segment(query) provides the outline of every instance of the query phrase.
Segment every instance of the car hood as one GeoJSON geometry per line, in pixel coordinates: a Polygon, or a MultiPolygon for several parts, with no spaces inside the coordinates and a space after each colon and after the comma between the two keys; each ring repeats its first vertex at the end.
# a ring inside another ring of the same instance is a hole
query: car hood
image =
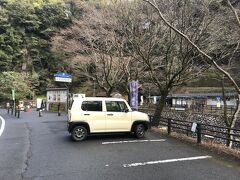
{"type": "Polygon", "coordinates": [[[136,111],[132,111],[132,118],[138,120],[142,120],[149,121],[149,117],[148,114],[142,112],[136,111]]]}

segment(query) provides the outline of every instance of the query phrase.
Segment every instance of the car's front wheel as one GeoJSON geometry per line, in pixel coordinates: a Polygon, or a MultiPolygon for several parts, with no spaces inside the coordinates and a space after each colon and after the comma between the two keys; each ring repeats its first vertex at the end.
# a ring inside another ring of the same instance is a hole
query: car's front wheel
{"type": "Polygon", "coordinates": [[[83,126],[76,126],[71,132],[71,136],[74,141],[82,141],[86,139],[87,137],[87,129],[83,126]]]}
{"type": "Polygon", "coordinates": [[[145,132],[146,130],[144,125],[143,124],[139,124],[135,126],[134,129],[134,135],[138,138],[143,138],[145,136],[145,132]]]}

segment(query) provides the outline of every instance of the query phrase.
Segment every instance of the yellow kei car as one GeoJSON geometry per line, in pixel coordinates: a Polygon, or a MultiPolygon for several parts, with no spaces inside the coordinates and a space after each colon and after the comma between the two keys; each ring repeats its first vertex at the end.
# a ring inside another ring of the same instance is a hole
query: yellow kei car
{"type": "Polygon", "coordinates": [[[68,130],[71,136],[74,141],[81,141],[86,139],[89,134],[98,133],[107,133],[126,132],[130,132],[134,134],[138,138],[143,138],[145,134],[149,127],[149,118],[147,114],[140,112],[136,111],[132,111],[129,105],[124,99],[116,98],[84,97],[86,98],[76,98],[73,102],[68,114],[68,130]]]}

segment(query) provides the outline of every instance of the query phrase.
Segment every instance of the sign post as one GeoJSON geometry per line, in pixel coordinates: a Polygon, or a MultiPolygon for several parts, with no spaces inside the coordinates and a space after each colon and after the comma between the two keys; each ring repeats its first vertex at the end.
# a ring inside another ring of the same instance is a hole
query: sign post
{"type": "MultiPolygon", "coordinates": [[[[56,82],[60,82],[71,83],[72,81],[72,76],[73,75],[62,72],[59,72],[55,74],[54,73],[55,80],[56,82]]],[[[68,91],[67,95],[66,106],[67,111],[68,109],[69,103],[68,105],[69,98],[68,100],[69,96],[68,98],[69,90],[66,91],[68,91]]]]}
{"type": "Polygon", "coordinates": [[[12,89],[12,95],[13,105],[13,109],[14,111],[16,107],[14,106],[16,106],[15,101],[15,89],[12,89]]]}
{"type": "Polygon", "coordinates": [[[16,90],[12,89],[12,100],[16,101],[15,100],[15,91],[16,90]]]}
{"type": "Polygon", "coordinates": [[[197,124],[196,122],[193,122],[191,127],[191,131],[194,132],[196,132],[197,124]]]}
{"type": "MultiPolygon", "coordinates": [[[[55,80],[55,81],[60,82],[66,82],[71,83],[72,81],[72,75],[71,74],[63,73],[65,72],[61,72],[54,74],[55,80]]],[[[67,96],[67,105],[66,109],[68,110],[68,93],[67,96]]],[[[68,91],[69,93],[69,90],[68,91]]]]}
{"type": "Polygon", "coordinates": [[[216,97],[217,103],[216,105],[218,109],[219,108],[221,107],[221,98],[220,97],[216,97]]]}

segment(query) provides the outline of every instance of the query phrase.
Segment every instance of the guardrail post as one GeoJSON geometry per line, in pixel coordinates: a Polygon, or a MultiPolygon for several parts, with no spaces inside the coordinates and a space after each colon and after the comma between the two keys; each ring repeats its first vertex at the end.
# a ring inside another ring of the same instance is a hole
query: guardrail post
{"type": "Polygon", "coordinates": [[[60,102],[58,105],[58,116],[62,115],[61,114],[60,109],[60,102]]]}
{"type": "Polygon", "coordinates": [[[201,124],[198,123],[197,126],[197,143],[200,144],[201,144],[201,124]]]}
{"type": "Polygon", "coordinates": [[[39,112],[39,117],[42,117],[42,109],[40,107],[39,112]]]}
{"type": "Polygon", "coordinates": [[[17,118],[20,118],[20,109],[18,107],[18,113],[17,118]]]}
{"type": "Polygon", "coordinates": [[[231,135],[231,130],[229,129],[227,129],[227,134],[228,132],[227,137],[226,146],[227,144],[228,148],[231,142],[231,137],[230,133],[231,135]]]}
{"type": "Polygon", "coordinates": [[[17,115],[17,108],[15,106],[15,118],[17,115]]]}
{"type": "Polygon", "coordinates": [[[168,135],[171,135],[171,119],[168,119],[168,135]]]}

